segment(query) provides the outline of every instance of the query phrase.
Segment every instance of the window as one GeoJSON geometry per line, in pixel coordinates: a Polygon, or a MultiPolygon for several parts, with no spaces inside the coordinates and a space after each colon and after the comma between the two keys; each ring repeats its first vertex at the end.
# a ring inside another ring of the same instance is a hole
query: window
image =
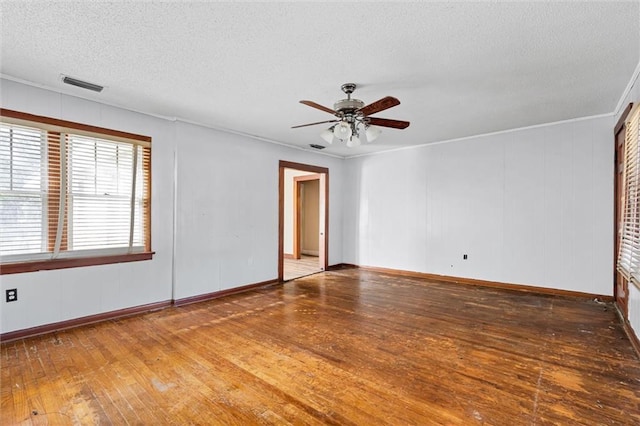
{"type": "Polygon", "coordinates": [[[625,124],[626,128],[624,154],[623,194],[622,228],[617,266],[618,270],[628,280],[640,286],[640,107],[637,105],[629,114],[625,124]]]}
{"type": "Polygon", "coordinates": [[[151,140],[147,137],[2,109],[0,127],[0,256],[2,263],[1,272],[6,273],[147,259],[151,257],[150,230],[151,140]]]}

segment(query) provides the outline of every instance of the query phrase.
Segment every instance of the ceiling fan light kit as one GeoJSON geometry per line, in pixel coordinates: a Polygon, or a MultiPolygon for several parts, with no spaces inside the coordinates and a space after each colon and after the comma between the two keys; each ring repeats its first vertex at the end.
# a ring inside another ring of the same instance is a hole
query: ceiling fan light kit
{"type": "Polygon", "coordinates": [[[334,137],[334,130],[336,126],[335,125],[325,130],[320,134],[321,138],[325,140],[328,144],[332,144],[334,137]]]}
{"type": "Polygon", "coordinates": [[[368,125],[366,126],[365,127],[365,134],[367,141],[367,142],[371,142],[378,138],[381,133],[382,132],[380,128],[374,126],[368,125]]]}
{"type": "Polygon", "coordinates": [[[346,147],[355,147],[361,145],[360,132],[363,130],[367,142],[371,142],[379,137],[381,133],[379,126],[400,129],[406,129],[411,122],[372,117],[370,115],[390,108],[399,105],[400,101],[394,97],[388,96],[368,105],[358,99],[352,99],[351,95],[357,87],[355,83],[344,83],[341,88],[348,98],[335,102],[333,110],[309,100],[301,100],[300,103],[335,115],[337,119],[295,126],[291,128],[296,128],[328,123],[337,123],[320,133],[320,137],[331,145],[334,138],[346,142],[346,147]]]}
{"type": "Polygon", "coordinates": [[[336,138],[343,140],[350,138],[353,133],[351,126],[348,122],[344,121],[341,121],[338,125],[334,126],[334,128],[333,133],[336,138]]]}

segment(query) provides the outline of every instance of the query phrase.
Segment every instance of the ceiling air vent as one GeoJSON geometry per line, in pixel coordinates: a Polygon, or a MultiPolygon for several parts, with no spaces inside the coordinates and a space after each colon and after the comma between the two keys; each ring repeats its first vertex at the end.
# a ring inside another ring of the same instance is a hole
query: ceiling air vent
{"type": "Polygon", "coordinates": [[[325,148],[326,147],[321,145],[315,144],[310,144],[309,146],[315,149],[321,150],[325,148]]]}
{"type": "Polygon", "coordinates": [[[99,85],[87,82],[70,77],[64,75],[62,81],[67,84],[73,85],[78,87],[90,90],[97,92],[101,92],[102,91],[104,87],[99,85]]]}

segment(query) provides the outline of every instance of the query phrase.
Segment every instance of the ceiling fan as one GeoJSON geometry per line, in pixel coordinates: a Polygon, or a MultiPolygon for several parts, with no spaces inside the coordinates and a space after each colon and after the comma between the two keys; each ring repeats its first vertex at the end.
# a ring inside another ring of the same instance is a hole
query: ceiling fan
{"type": "Polygon", "coordinates": [[[407,128],[411,122],[373,117],[369,116],[401,104],[397,98],[388,96],[365,106],[364,102],[358,99],[352,99],[351,94],[356,90],[356,83],[344,83],[341,88],[348,98],[337,101],[334,105],[334,110],[309,100],[301,100],[300,103],[329,113],[336,116],[336,119],[294,126],[291,128],[297,128],[328,123],[337,123],[322,132],[320,136],[331,145],[334,138],[345,141],[348,147],[361,145],[360,132],[363,127],[368,142],[372,141],[378,137],[382,130],[375,126],[402,129],[407,128]]]}

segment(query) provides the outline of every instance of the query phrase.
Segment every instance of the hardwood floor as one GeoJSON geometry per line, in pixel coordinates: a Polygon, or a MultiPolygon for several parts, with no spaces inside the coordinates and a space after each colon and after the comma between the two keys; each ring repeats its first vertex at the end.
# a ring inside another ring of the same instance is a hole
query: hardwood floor
{"type": "Polygon", "coordinates": [[[296,259],[284,258],[284,280],[286,281],[316,273],[321,272],[321,269],[319,265],[319,258],[316,256],[301,255],[301,259],[296,259]]]}
{"type": "Polygon", "coordinates": [[[611,305],[589,300],[536,295],[470,286],[441,283],[354,269],[345,269],[315,275],[238,295],[7,343],[1,345],[1,424],[239,424],[459,424],[530,425],[640,424],[640,365],[611,305]]]}

